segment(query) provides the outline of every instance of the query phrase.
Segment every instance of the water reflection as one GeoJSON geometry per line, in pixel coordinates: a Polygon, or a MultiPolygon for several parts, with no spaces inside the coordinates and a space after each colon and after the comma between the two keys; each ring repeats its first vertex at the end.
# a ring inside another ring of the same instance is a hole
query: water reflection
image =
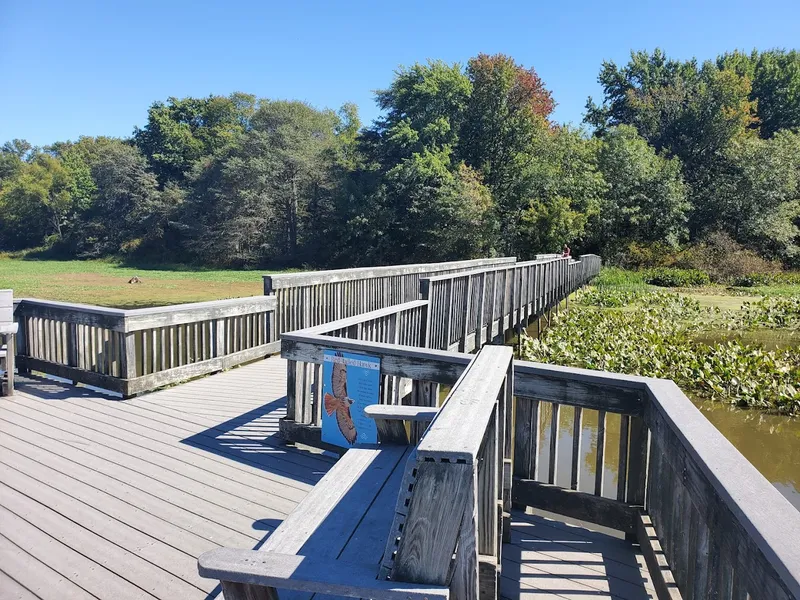
{"type": "MultiPolygon", "coordinates": [[[[800,420],[753,411],[743,410],[712,402],[695,402],[712,424],[800,511],[800,420]]],[[[583,410],[579,464],[579,491],[594,492],[597,453],[597,434],[598,415],[597,411],[583,410]]],[[[611,498],[616,497],[618,475],[621,416],[614,414],[606,414],[604,465],[602,495],[611,498]]],[[[574,407],[562,406],[559,416],[558,433],[556,485],[569,488],[573,450],[574,407]]],[[[541,406],[538,480],[546,483],[549,471],[552,405],[542,402],[541,406]]]]}
{"type": "MultiPolygon", "coordinates": [[[[598,411],[583,410],[580,445],[578,490],[594,493],[598,440],[598,411]]],[[[573,446],[574,418],[574,407],[562,406],[559,415],[557,455],[556,485],[563,487],[570,487],[573,446]]],[[[616,498],[619,457],[620,415],[606,414],[603,482],[602,495],[611,498],[616,498]]],[[[541,403],[540,420],[540,439],[538,481],[546,482],[549,472],[552,408],[551,403],[541,403]]]]}

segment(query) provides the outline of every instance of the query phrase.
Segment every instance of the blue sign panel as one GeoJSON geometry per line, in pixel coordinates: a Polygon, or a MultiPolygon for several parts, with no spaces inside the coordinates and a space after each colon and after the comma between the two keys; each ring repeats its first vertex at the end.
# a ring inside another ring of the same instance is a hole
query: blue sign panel
{"type": "Polygon", "coordinates": [[[377,444],[377,430],[374,420],[363,414],[366,406],[379,403],[380,385],[380,358],[325,349],[323,356],[322,378],[323,380],[322,441],[338,446],[347,448],[357,443],[377,444]]]}

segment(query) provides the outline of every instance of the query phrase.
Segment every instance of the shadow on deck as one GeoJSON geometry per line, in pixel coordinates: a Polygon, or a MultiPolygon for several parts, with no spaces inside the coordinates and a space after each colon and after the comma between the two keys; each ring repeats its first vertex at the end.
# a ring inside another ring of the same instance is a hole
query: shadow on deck
{"type": "MultiPolygon", "coordinates": [[[[328,457],[286,446],[277,437],[279,419],[285,414],[285,361],[274,358],[124,402],[112,394],[39,377],[20,377],[17,395],[0,402],[0,596],[19,598],[188,598],[207,599],[219,597],[217,582],[198,577],[195,561],[202,552],[221,546],[256,549],[334,463],[328,457]]],[[[655,597],[640,553],[623,539],[530,514],[513,513],[512,542],[504,546],[502,592],[505,598],[613,598],[632,600],[655,597]]]]}

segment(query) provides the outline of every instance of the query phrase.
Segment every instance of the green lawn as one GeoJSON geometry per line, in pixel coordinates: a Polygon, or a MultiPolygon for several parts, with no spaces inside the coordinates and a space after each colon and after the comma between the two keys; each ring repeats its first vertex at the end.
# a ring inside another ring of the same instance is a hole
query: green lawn
{"type": "Polygon", "coordinates": [[[15,297],[31,297],[122,308],[137,308],[256,295],[263,293],[262,275],[271,271],[208,270],[183,266],[131,266],[109,261],[65,261],[18,259],[0,257],[0,288],[13,288],[15,297]],[[135,275],[143,282],[133,285],[127,282],[135,275]]]}

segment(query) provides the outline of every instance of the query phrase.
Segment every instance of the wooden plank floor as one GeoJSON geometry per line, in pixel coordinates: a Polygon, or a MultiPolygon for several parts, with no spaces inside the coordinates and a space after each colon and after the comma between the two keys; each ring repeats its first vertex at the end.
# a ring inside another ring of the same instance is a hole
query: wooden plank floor
{"type": "MultiPolygon", "coordinates": [[[[20,377],[16,396],[0,399],[0,598],[38,598],[42,599],[107,598],[211,599],[220,596],[216,583],[197,576],[196,560],[200,553],[222,545],[256,549],[331,466],[331,459],[314,452],[283,446],[277,438],[278,420],[285,413],[285,364],[279,357],[270,359],[127,401],[83,387],[32,377],[20,377]]],[[[655,597],[642,559],[630,544],[603,534],[530,515],[514,513],[512,543],[504,547],[502,594],[509,599],[562,598],[613,598],[632,600],[655,597]]]]}

